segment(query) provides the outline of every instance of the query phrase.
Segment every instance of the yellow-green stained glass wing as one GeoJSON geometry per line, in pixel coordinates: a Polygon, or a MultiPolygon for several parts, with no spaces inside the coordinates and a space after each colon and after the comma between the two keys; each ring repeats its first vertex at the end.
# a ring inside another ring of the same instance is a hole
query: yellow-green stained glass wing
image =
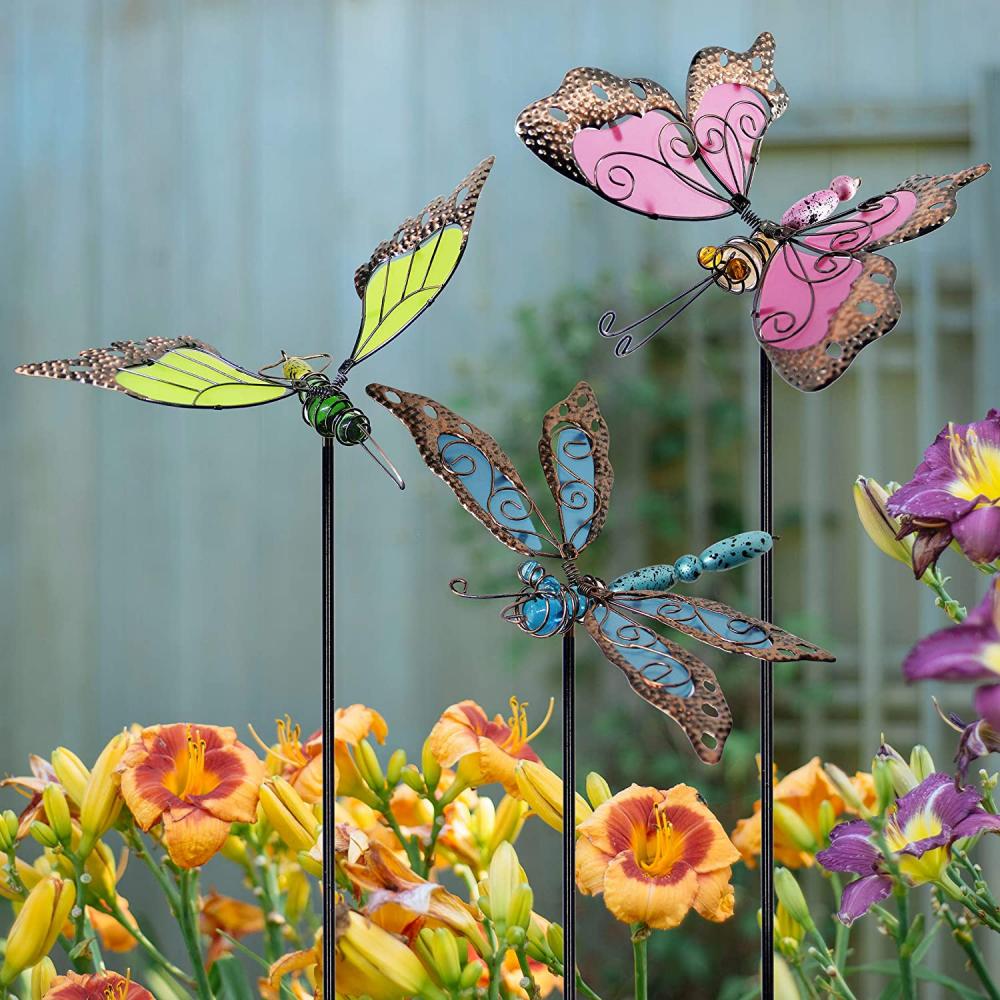
{"type": "Polygon", "coordinates": [[[228,408],[255,405],[276,400],[290,394],[287,387],[275,384],[235,365],[216,354],[203,349],[187,347],[169,351],[155,361],[119,370],[115,380],[126,392],[150,401],[192,407],[228,408]]]}
{"type": "Polygon", "coordinates": [[[490,157],[478,164],[447,198],[439,197],[426,206],[419,214],[403,222],[391,238],[378,246],[367,263],[359,267],[355,275],[355,286],[363,304],[361,326],[350,360],[356,363],[369,356],[399,335],[436,297],[455,271],[465,248],[479,196],[494,162],[490,157]]]}
{"type": "Polygon", "coordinates": [[[287,387],[261,377],[225,360],[212,347],[192,338],[169,339],[154,337],[141,342],[115,342],[111,346],[84,350],[76,358],[24,364],[14,370],[19,374],[71,380],[110,390],[123,392],[143,400],[177,406],[224,408],[257,405],[292,394],[287,387]]]}
{"type": "Polygon", "coordinates": [[[465,235],[458,226],[450,226],[431,236],[416,249],[391,259],[377,268],[370,278],[364,295],[361,327],[351,360],[358,363],[399,335],[437,296],[456,269],[465,246],[465,235]]]}

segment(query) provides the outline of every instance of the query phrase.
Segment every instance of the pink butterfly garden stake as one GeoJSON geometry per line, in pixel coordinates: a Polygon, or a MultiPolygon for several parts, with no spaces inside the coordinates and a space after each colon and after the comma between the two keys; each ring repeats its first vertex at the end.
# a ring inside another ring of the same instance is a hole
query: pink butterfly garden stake
{"type": "Polygon", "coordinates": [[[854,197],[861,179],[845,175],[794,203],[776,223],[755,214],[748,196],[764,133],[788,106],[788,96],[773,74],[774,38],[763,32],[747,52],[738,53],[719,47],[704,48],[694,56],[687,79],[686,113],[666,90],[649,79],[623,79],[596,68],[577,68],[568,72],[557,92],[526,107],[517,118],[516,132],[528,148],[556,170],[622,207],[652,218],[696,221],[738,216],[751,231],[698,251],[698,264],[709,273],[699,282],[638,321],[616,329],[613,310],[601,317],[600,334],[617,340],[616,353],[622,357],[641,347],[712,285],[732,293],[754,292],[752,316],[756,336],[774,368],[787,383],[802,391],[820,390],[838,379],[863,347],[892,330],[900,315],[893,262],[873,251],[920,236],[946,223],[955,212],[957,190],[989,171],[987,163],[942,176],[913,175],[886,193],[838,213],[839,204],[854,197]]]}

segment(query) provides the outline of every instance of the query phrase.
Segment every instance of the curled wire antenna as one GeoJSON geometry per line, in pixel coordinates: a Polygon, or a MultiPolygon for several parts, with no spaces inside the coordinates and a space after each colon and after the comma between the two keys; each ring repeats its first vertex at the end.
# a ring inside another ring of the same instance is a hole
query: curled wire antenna
{"type": "Polygon", "coordinates": [[[642,347],[660,332],[704,293],[715,280],[716,276],[713,272],[692,287],[678,294],[653,311],[628,325],[618,329],[613,328],[618,314],[612,309],[607,310],[600,319],[598,326],[599,333],[603,338],[617,340],[614,351],[616,357],[625,357],[642,347]],[[677,307],[650,331],[637,340],[635,331],[656,320],[673,306],[677,307]]]}

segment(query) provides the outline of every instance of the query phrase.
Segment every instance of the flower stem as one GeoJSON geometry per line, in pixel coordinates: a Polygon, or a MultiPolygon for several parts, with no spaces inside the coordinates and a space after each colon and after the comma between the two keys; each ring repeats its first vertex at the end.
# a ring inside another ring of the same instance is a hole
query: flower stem
{"type": "Polygon", "coordinates": [[[809,929],[809,932],[816,942],[816,946],[812,950],[812,954],[822,959],[824,969],[831,977],[831,987],[844,1000],[858,1000],[848,985],[841,970],[837,965],[822,935],[813,924],[809,929]]]}
{"type": "Polygon", "coordinates": [[[894,892],[897,901],[898,921],[896,937],[900,975],[900,984],[903,1000],[915,1000],[916,996],[915,982],[907,938],[910,927],[908,912],[908,903],[906,887],[900,883],[895,883],[894,892]]]}
{"type": "Polygon", "coordinates": [[[194,979],[169,960],[153,943],[144,933],[137,922],[129,919],[116,899],[108,904],[111,914],[119,924],[134,938],[153,961],[159,965],[173,977],[190,986],[195,986],[194,979]]]}
{"type": "Polygon", "coordinates": [[[635,1000],[647,1000],[648,984],[647,941],[650,931],[644,923],[631,924],[634,964],[635,1000]]]}
{"type": "MultiPolygon", "coordinates": [[[[850,931],[850,927],[834,918],[835,930],[834,960],[837,968],[843,971],[847,957],[850,931]]],[[[839,908],[842,895],[842,881],[839,874],[835,872],[830,872],[830,880],[835,899],[835,907],[839,908]]]]}
{"type": "Polygon", "coordinates": [[[583,979],[578,970],[575,976],[575,980],[578,992],[589,1000],[603,1000],[583,979]]]}
{"type": "Polygon", "coordinates": [[[945,588],[946,578],[941,577],[935,570],[925,574],[921,581],[925,583],[937,596],[936,604],[943,610],[950,620],[957,624],[962,622],[967,615],[967,609],[952,597],[945,588]]]}
{"type": "Polygon", "coordinates": [[[936,889],[940,913],[950,928],[953,938],[965,952],[970,966],[977,976],[990,1000],[1000,1000],[1000,990],[994,982],[985,963],[982,953],[974,941],[971,928],[965,918],[956,918],[945,900],[940,889],[936,889]]]}
{"type": "Polygon", "coordinates": [[[179,924],[193,969],[200,1000],[214,1000],[202,954],[197,910],[198,886],[198,869],[184,869],[178,873],[179,891],[179,924]]]}

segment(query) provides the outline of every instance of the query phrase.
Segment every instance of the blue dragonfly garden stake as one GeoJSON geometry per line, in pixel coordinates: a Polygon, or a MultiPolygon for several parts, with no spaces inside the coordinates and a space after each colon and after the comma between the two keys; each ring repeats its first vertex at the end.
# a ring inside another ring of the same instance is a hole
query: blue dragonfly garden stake
{"type": "Polygon", "coordinates": [[[558,508],[561,532],[557,537],[528,493],[513,464],[493,438],[441,404],[426,397],[377,384],[366,387],[369,395],[396,415],[409,429],[427,466],[449,485],[462,505],[507,547],[529,558],[517,569],[521,588],[515,593],[477,596],[469,593],[466,579],[452,580],[452,589],[462,597],[509,600],[502,616],[533,636],[546,637],[568,632],[580,621],[612,664],[621,669],[636,694],[680,724],[702,762],[719,762],[733,718],[714,672],[692,653],[662,636],[649,623],[667,626],[717,648],[771,661],[834,661],[828,652],[771,624],[752,618],[714,601],[672,593],[675,585],[694,582],[702,573],[724,571],[753,560],[770,550],[773,538],[763,531],[747,532],[714,543],[697,556],[686,554],[673,563],[632,570],[609,583],[580,571],[576,558],[598,535],[606,519],[613,480],[609,454],[609,433],[591,386],[581,381],[569,396],[547,411],[538,448],[542,468],[558,508]],[[541,559],[562,563],[565,581],[550,572],[541,559]]]}

